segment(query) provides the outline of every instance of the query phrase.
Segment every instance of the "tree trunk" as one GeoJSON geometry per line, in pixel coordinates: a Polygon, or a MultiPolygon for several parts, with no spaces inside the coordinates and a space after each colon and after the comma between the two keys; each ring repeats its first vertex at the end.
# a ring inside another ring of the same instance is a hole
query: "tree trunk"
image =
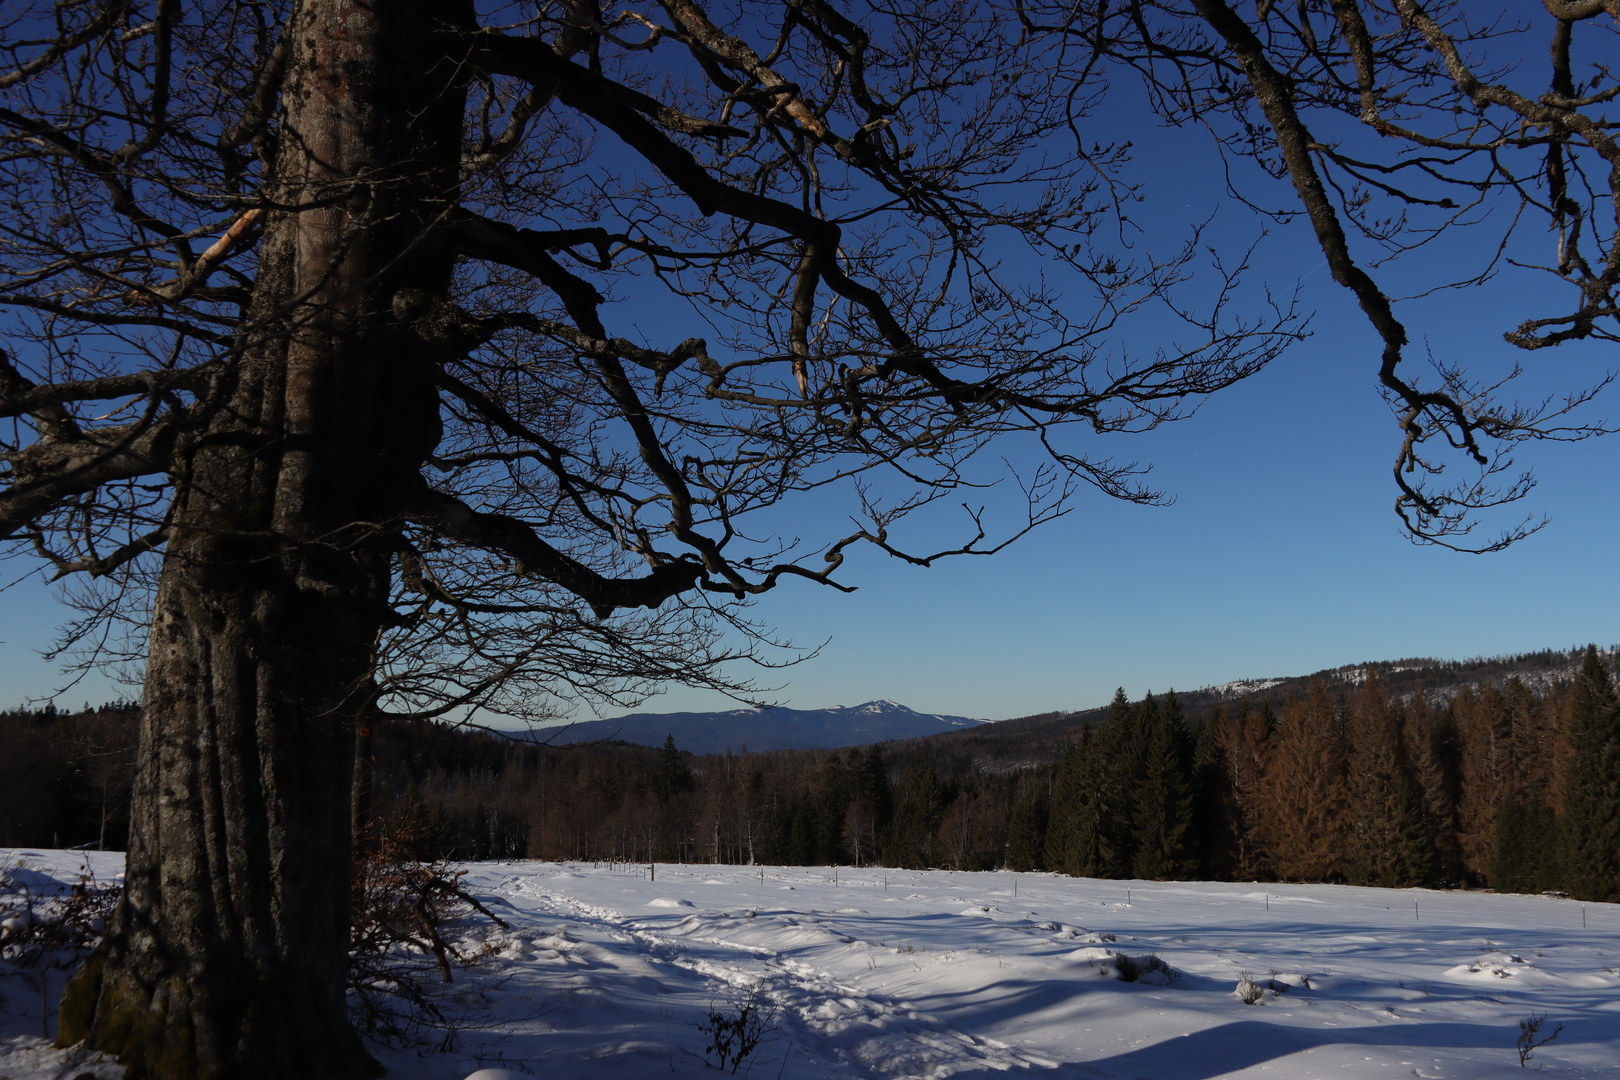
{"type": "Polygon", "coordinates": [[[462,15],[458,6],[406,3],[366,7],[326,0],[302,0],[286,32],[292,35],[266,229],[238,363],[215,393],[225,402],[181,484],[153,616],[124,894],[108,938],[63,995],[60,1043],[85,1040],[152,1078],[350,1078],[381,1073],[347,1020],[345,1004],[356,723],[370,709],[374,647],[385,622],[394,524],[437,437],[437,399],[429,357],[392,315],[399,290],[447,291],[451,261],[423,232],[455,197],[462,97],[457,66],[444,60],[444,20],[462,15]]]}

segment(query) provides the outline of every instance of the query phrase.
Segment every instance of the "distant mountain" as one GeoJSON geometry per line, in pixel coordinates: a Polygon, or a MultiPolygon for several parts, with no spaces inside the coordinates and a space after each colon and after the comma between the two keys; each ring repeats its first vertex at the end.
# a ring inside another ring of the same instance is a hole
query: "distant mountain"
{"type": "Polygon", "coordinates": [[[878,700],[856,706],[809,710],[783,708],[734,710],[714,712],[640,713],[610,720],[581,722],[564,729],[540,728],[529,737],[562,745],[611,739],[640,745],[659,746],[672,734],[679,749],[698,754],[739,751],[746,745],[749,750],[836,748],[933,735],[976,726],[989,722],[960,716],[919,713],[894,701],[878,700]]]}

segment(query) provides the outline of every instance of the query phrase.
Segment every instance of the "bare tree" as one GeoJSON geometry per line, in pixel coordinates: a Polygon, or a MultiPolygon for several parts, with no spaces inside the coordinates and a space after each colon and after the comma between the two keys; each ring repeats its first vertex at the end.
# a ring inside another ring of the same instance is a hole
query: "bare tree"
{"type": "Polygon", "coordinates": [[[997,11],[914,0],[854,18],[823,0],[746,3],[722,16],[685,0],[633,5],[610,19],[594,2],[354,5],[327,0],[38,0],[8,5],[0,33],[0,338],[0,415],[6,418],[0,536],[94,586],[74,639],[98,649],[113,620],[135,629],[126,651],[144,656],[143,717],[124,898],[106,942],[64,995],[60,1029],[158,1077],[349,1077],[376,1071],[344,1014],[354,751],[376,709],[438,717],[487,708],[534,717],[580,697],[624,703],[670,678],[741,691],[721,667],[744,603],[791,578],[847,590],[836,574],[856,543],[923,566],[950,554],[984,554],[1063,512],[1078,484],[1130,501],[1156,500],[1137,467],[1092,452],[1084,439],[1152,427],[1262,367],[1302,331],[1287,303],[1234,319],[1241,265],[1217,263],[1203,309],[1175,301],[1199,249],[1195,242],[1163,259],[1108,248],[1121,150],[1048,154],[1046,140],[1077,121],[1044,53],[997,11]],[[1017,484],[1020,520],[998,534],[971,508],[962,540],[911,551],[896,528],[909,511],[988,482],[979,451],[1020,432],[1048,456],[1017,484]],[[770,511],[820,488],[842,489],[853,523],[798,544],[770,511]],[[1153,319],[1162,347],[1133,358],[1118,337],[1136,319],[1153,319]],[[679,341],[666,328],[685,319],[710,329],[679,341]]]}
{"type": "Polygon", "coordinates": [[[1019,1],[1025,31],[1059,41],[1075,83],[1095,95],[1106,71],[1128,71],[1163,119],[1208,127],[1222,156],[1251,159],[1267,176],[1290,183],[1293,198],[1280,204],[1272,191],[1230,178],[1231,195],[1277,221],[1305,216],[1336,282],[1348,290],[1382,343],[1376,377],[1401,431],[1394,463],[1395,510],[1413,540],[1473,552],[1497,551],[1546,524],[1531,514],[1486,538],[1470,535],[1498,509],[1523,499],[1535,481],[1513,463],[1512,452],[1528,440],[1575,440],[1606,432],[1602,424],[1577,421],[1572,414],[1615,377],[1608,372],[1564,394],[1521,405],[1507,395],[1520,367],[1490,375],[1444,344],[1422,372],[1396,301],[1377,280],[1381,266],[1421,248],[1446,252],[1450,279],[1434,280],[1414,301],[1444,289],[1477,286],[1500,273],[1545,274],[1569,285],[1567,306],[1504,327],[1505,340],[1528,353],[1574,341],[1620,341],[1616,292],[1620,277],[1620,147],[1605,111],[1620,89],[1607,61],[1620,5],[1612,0],[1544,0],[1541,9],[1411,0],[1256,0],[1251,19],[1226,0],[1137,0],[1094,6],[1019,1]],[[1532,29],[1545,33],[1547,66],[1527,61],[1525,44],[1532,29]],[[1439,478],[1449,460],[1463,460],[1465,479],[1439,478]],[[1524,234],[1544,225],[1551,239],[1524,234]]]}

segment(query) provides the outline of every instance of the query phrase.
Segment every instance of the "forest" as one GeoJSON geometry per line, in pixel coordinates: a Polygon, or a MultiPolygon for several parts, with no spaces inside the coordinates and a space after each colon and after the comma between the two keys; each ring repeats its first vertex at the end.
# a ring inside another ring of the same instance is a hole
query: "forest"
{"type": "MultiPolygon", "coordinates": [[[[1358,682],[1331,686],[1320,677],[1280,700],[1215,707],[1189,717],[1174,692],[1130,702],[1121,690],[1105,714],[1090,714],[1054,761],[1041,760],[1046,731],[1033,733],[1023,762],[1005,750],[987,762],[967,733],[855,748],[690,755],[668,740],[661,750],[613,742],[561,748],[418,720],[384,721],[373,738],[373,814],[378,827],[412,839],[422,857],[1011,869],[1111,878],[1320,881],[1391,886],[1487,887],[1516,892],[1562,891],[1583,899],[1620,900],[1620,807],[1613,778],[1620,755],[1620,710],[1612,675],[1594,647],[1587,649],[1577,677],[1536,690],[1517,677],[1459,690],[1439,705],[1417,685],[1398,694],[1370,667],[1358,682]]],[[[123,844],[138,709],[125,705],[71,713],[52,710],[0,713],[0,842],[9,845],[123,844]]]]}

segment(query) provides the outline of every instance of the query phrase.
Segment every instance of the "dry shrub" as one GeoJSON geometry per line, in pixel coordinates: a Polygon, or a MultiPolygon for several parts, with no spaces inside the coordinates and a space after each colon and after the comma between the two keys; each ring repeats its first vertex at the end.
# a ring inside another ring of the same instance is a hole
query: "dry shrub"
{"type": "Polygon", "coordinates": [[[102,937],[118,903],[119,888],[97,881],[86,862],[75,885],[66,886],[19,863],[0,867],[0,975],[20,977],[30,983],[40,1002],[42,1036],[49,1038],[48,984],[51,973],[75,971],[102,937]]]}
{"type": "Polygon", "coordinates": [[[704,1054],[721,1070],[735,1074],[747,1058],[774,1033],[779,1004],[763,996],[756,988],[727,1006],[712,1005],[704,1020],[696,1024],[699,1031],[709,1037],[704,1054]]]}
{"type": "Polygon", "coordinates": [[[448,858],[421,860],[414,857],[420,841],[406,830],[395,830],[374,843],[364,844],[356,854],[352,891],[351,940],[347,989],[356,1026],[374,1037],[391,1044],[417,1042],[428,1026],[445,1030],[439,1044],[446,1049],[454,1042],[456,1026],[443,1009],[444,986],[453,982],[453,966],[465,969],[489,954],[487,948],[474,952],[460,952],[448,935],[448,929],[480,912],[502,928],[507,926],[459,884],[467,871],[452,869],[448,858]]]}

